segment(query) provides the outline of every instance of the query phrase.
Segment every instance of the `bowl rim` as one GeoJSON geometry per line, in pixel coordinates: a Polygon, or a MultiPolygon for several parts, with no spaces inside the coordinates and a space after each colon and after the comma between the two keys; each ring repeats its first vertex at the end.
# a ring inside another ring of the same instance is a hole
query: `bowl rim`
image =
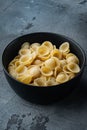
{"type": "Polygon", "coordinates": [[[85,52],[83,49],[76,41],[69,37],[61,34],[50,32],[33,32],[35,33],[30,33],[19,36],[18,37],[14,39],[9,43],[8,44],[4,49],[2,55],[2,66],[4,71],[7,75],[9,77],[15,81],[16,82],[20,83],[21,85],[25,85],[27,87],[31,86],[30,87],[32,86],[34,88],[42,88],[40,89],[45,88],[60,87],[64,84],[66,84],[70,82],[71,81],[72,81],[79,76],[82,72],[85,66],[86,59],[85,52]],[[17,80],[12,76],[11,76],[5,68],[4,65],[3,61],[5,52],[7,48],[13,44],[13,42],[15,42],[17,40],[21,39],[23,37],[31,35],[36,35],[37,34],[41,34],[39,35],[44,34],[42,35],[46,34],[50,35],[48,34],[53,35],[54,35],[58,36],[62,38],[64,38],[70,41],[76,46],[78,47],[76,48],[79,48],[84,58],[83,61],[80,72],[72,79],[71,79],[68,81],[67,81],[64,83],[59,84],[50,86],[40,86],[42,87],[39,86],[28,84],[23,83],[17,80]]]}

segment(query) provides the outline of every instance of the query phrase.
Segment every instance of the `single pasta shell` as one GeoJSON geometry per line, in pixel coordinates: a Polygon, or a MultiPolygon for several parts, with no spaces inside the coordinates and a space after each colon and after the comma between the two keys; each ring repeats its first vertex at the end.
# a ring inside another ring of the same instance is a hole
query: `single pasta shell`
{"type": "Polygon", "coordinates": [[[67,63],[73,62],[72,61],[77,64],[79,64],[79,59],[75,56],[70,56],[66,59],[67,63]]]}
{"type": "Polygon", "coordinates": [[[33,63],[31,64],[36,65],[41,65],[42,63],[43,62],[39,59],[35,59],[33,63]]]}
{"type": "Polygon", "coordinates": [[[64,60],[60,60],[60,65],[62,69],[67,63],[65,59],[64,60]]]}
{"type": "Polygon", "coordinates": [[[15,65],[15,64],[18,60],[19,59],[14,59],[8,64],[11,66],[15,65]]]}
{"type": "Polygon", "coordinates": [[[15,67],[13,66],[9,66],[8,69],[8,71],[15,79],[17,75],[15,71],[15,67]]]}
{"type": "Polygon", "coordinates": [[[59,50],[64,51],[62,52],[67,52],[69,49],[69,43],[67,42],[62,43],[59,47],[59,50]]]}
{"type": "Polygon", "coordinates": [[[15,62],[15,68],[16,68],[21,64],[19,60],[15,62]]]}
{"type": "Polygon", "coordinates": [[[68,70],[74,73],[79,73],[80,72],[80,68],[78,64],[70,62],[71,63],[67,64],[67,66],[68,70]]]}
{"type": "Polygon", "coordinates": [[[15,72],[18,74],[24,73],[25,72],[27,68],[23,65],[18,65],[20,66],[16,67],[15,72]]]}
{"type": "Polygon", "coordinates": [[[50,53],[49,55],[43,56],[39,56],[38,58],[43,61],[44,61],[50,58],[50,53]]]}
{"type": "Polygon", "coordinates": [[[25,55],[30,55],[31,54],[31,50],[23,48],[19,50],[19,54],[20,56],[25,55]]]}
{"type": "Polygon", "coordinates": [[[69,54],[70,50],[69,48],[66,52],[60,51],[62,52],[62,56],[65,60],[67,58],[65,57],[69,54]]]}
{"type": "Polygon", "coordinates": [[[69,80],[69,76],[64,72],[62,72],[58,74],[56,78],[56,82],[60,83],[64,83],[68,81],[69,80]]]}
{"type": "Polygon", "coordinates": [[[38,48],[37,52],[38,50],[38,56],[42,57],[48,55],[50,52],[48,48],[49,47],[44,46],[46,45],[42,45],[38,48]]]}
{"type": "Polygon", "coordinates": [[[55,57],[59,59],[62,59],[62,52],[57,49],[54,49],[53,51],[52,49],[51,56],[55,57]]]}
{"type": "Polygon", "coordinates": [[[49,86],[57,85],[58,83],[57,82],[52,80],[48,80],[47,82],[46,80],[46,85],[49,86]]]}
{"type": "Polygon", "coordinates": [[[54,76],[56,77],[62,70],[63,69],[59,66],[57,66],[54,71],[54,76]]]}
{"type": "Polygon", "coordinates": [[[63,71],[68,74],[72,72],[68,69],[67,65],[64,65],[63,67],[63,71]]]}
{"type": "Polygon", "coordinates": [[[75,76],[75,74],[74,73],[70,73],[69,76],[69,78],[70,80],[74,78],[75,76]]]}
{"type": "Polygon", "coordinates": [[[17,79],[19,81],[26,84],[30,84],[32,80],[32,76],[28,75],[20,75],[22,76],[18,76],[17,79]]]}
{"type": "Polygon", "coordinates": [[[36,50],[40,47],[40,43],[33,43],[32,45],[31,43],[30,49],[31,47],[33,51],[38,51],[36,50]]]}
{"type": "Polygon", "coordinates": [[[36,79],[35,79],[33,84],[36,86],[46,86],[46,81],[45,83],[43,78],[38,78],[36,79]]]}
{"type": "Polygon", "coordinates": [[[28,42],[24,42],[21,47],[22,48],[29,49],[30,47],[30,43],[28,42]]]}
{"type": "Polygon", "coordinates": [[[54,58],[49,58],[51,59],[46,60],[44,64],[46,65],[44,66],[49,66],[49,67],[52,71],[56,66],[56,62],[54,58]]]}
{"type": "Polygon", "coordinates": [[[54,67],[59,66],[60,66],[60,60],[56,57],[51,57],[55,60],[56,66],[54,67]]]}
{"type": "Polygon", "coordinates": [[[66,56],[66,59],[70,57],[71,56],[76,56],[76,55],[72,53],[68,53],[66,56]]]}
{"type": "Polygon", "coordinates": [[[28,66],[33,62],[36,56],[36,55],[37,54],[33,53],[30,55],[21,56],[21,58],[19,60],[21,64],[28,66]]]}
{"type": "Polygon", "coordinates": [[[40,76],[41,72],[40,74],[40,68],[38,66],[35,66],[31,67],[28,71],[29,75],[33,76],[32,77],[32,78],[36,78],[40,76]]]}
{"type": "Polygon", "coordinates": [[[45,76],[50,76],[54,73],[53,72],[49,67],[43,66],[41,68],[41,74],[45,76]]]}
{"type": "Polygon", "coordinates": [[[50,41],[46,41],[41,44],[44,45],[47,47],[48,47],[48,48],[50,51],[53,50],[53,46],[51,42],[50,41]]]}
{"type": "Polygon", "coordinates": [[[20,57],[20,55],[17,55],[17,57],[16,55],[14,59],[19,59],[20,57]]]}

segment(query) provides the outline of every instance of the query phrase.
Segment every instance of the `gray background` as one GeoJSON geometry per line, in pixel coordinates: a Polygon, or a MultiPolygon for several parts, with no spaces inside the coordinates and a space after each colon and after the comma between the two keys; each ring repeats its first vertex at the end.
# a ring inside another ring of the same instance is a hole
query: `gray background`
{"type": "Polygon", "coordinates": [[[61,101],[51,105],[46,106],[36,105],[28,102],[22,99],[18,96],[15,93],[10,87],[6,80],[4,76],[3,71],[1,64],[1,59],[2,53],[4,49],[10,41],[19,36],[27,33],[44,31],[58,33],[63,34],[67,36],[72,38],[78,42],[84,50],[87,57],[87,0],[0,0],[0,130],[55,130],[87,130],[87,63],[86,63],[83,75],[81,80],[76,90],[68,97],[61,101]]]}

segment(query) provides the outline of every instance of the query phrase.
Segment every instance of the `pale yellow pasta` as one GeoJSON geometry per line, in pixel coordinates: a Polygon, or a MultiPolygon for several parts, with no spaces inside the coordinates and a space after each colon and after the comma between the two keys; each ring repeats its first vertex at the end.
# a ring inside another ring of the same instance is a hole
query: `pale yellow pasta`
{"type": "Polygon", "coordinates": [[[30,43],[28,42],[24,42],[21,47],[22,48],[29,49],[30,47],[30,43]]]}
{"type": "Polygon", "coordinates": [[[47,86],[57,85],[58,83],[57,82],[52,80],[48,80],[46,83],[46,87],[47,86]]]}
{"type": "Polygon", "coordinates": [[[39,66],[35,66],[37,65],[33,66],[35,65],[31,66],[28,70],[28,74],[32,76],[32,78],[36,78],[40,76],[41,73],[40,70],[39,66]]]}
{"type": "Polygon", "coordinates": [[[25,72],[27,69],[27,67],[21,64],[21,66],[20,64],[17,68],[16,66],[15,72],[18,74],[20,74],[25,73],[25,72]]]}
{"type": "Polygon", "coordinates": [[[33,65],[37,65],[41,66],[43,62],[39,59],[35,59],[33,63],[33,65]]]}
{"type": "Polygon", "coordinates": [[[15,65],[15,63],[19,60],[14,58],[9,64],[9,66],[11,66],[15,65]]]}
{"type": "Polygon", "coordinates": [[[67,65],[68,70],[74,73],[79,73],[80,72],[80,68],[78,64],[71,62],[67,65]]]}
{"type": "Polygon", "coordinates": [[[44,78],[36,78],[38,79],[34,79],[34,83],[32,83],[36,86],[46,86],[46,82],[44,82],[44,78]]]}
{"type": "Polygon", "coordinates": [[[16,80],[17,78],[17,80],[26,84],[30,84],[32,80],[32,76],[28,75],[26,75],[25,73],[22,75],[17,76],[16,80]]]}
{"type": "Polygon", "coordinates": [[[17,75],[15,71],[15,66],[13,65],[8,67],[8,71],[15,79],[17,75]]]}
{"type": "Polygon", "coordinates": [[[19,60],[17,61],[16,61],[14,65],[15,65],[15,69],[17,67],[21,64],[19,60]]]}
{"type": "Polygon", "coordinates": [[[41,44],[44,45],[47,47],[48,47],[48,48],[50,51],[53,50],[53,46],[51,42],[50,41],[46,41],[41,44]]]}
{"type": "Polygon", "coordinates": [[[20,56],[25,55],[30,55],[31,54],[31,50],[23,48],[24,49],[21,49],[19,50],[19,54],[20,56]]]}
{"type": "Polygon", "coordinates": [[[66,56],[66,59],[72,56],[76,56],[76,55],[72,53],[68,53],[66,56]]]}
{"type": "Polygon", "coordinates": [[[51,53],[51,56],[56,57],[59,59],[62,59],[62,52],[57,49],[53,49],[51,53]]]}
{"type": "Polygon", "coordinates": [[[70,50],[69,48],[68,51],[64,52],[62,52],[62,57],[65,58],[67,58],[65,57],[69,54],[70,50]]]}
{"type": "Polygon", "coordinates": [[[42,66],[41,69],[41,74],[45,76],[49,76],[53,75],[53,71],[49,68],[51,67],[42,66]]]}
{"type": "Polygon", "coordinates": [[[61,71],[62,73],[62,68],[59,66],[57,66],[54,71],[54,77],[56,77],[61,71]]]}
{"type": "Polygon", "coordinates": [[[41,45],[38,49],[38,56],[42,57],[48,55],[50,52],[48,48],[49,47],[44,46],[46,45],[41,45]]]}
{"type": "Polygon", "coordinates": [[[64,83],[69,80],[69,76],[64,72],[60,72],[57,76],[56,78],[56,82],[60,83],[64,83]]]}
{"type": "Polygon", "coordinates": [[[32,45],[30,46],[33,51],[38,51],[36,50],[40,47],[40,43],[32,43],[34,44],[30,44],[32,45]]]}
{"type": "Polygon", "coordinates": [[[55,77],[52,76],[51,78],[51,76],[47,78],[49,79],[46,80],[46,85],[49,86],[55,85],[58,84],[56,81],[55,77]]]}
{"type": "Polygon", "coordinates": [[[69,78],[70,80],[74,78],[75,76],[75,74],[71,72],[70,74],[69,72],[69,78]]]}
{"type": "Polygon", "coordinates": [[[19,62],[20,60],[20,63],[25,65],[28,66],[33,62],[36,57],[36,55],[37,54],[33,53],[29,55],[25,55],[21,56],[19,62]]]}
{"type": "Polygon", "coordinates": [[[44,61],[50,58],[50,54],[43,56],[39,56],[38,58],[43,61],[44,61]]]}
{"type": "Polygon", "coordinates": [[[60,61],[60,65],[62,69],[67,63],[65,59],[61,60],[60,61]]]}
{"type": "Polygon", "coordinates": [[[64,66],[63,67],[63,71],[68,74],[72,72],[69,70],[67,65],[66,65],[64,66]]]}
{"type": "Polygon", "coordinates": [[[66,58],[67,63],[69,63],[73,61],[74,63],[79,64],[79,59],[75,56],[68,56],[70,57],[66,58]]]}
{"type": "Polygon", "coordinates": [[[31,46],[29,42],[25,42],[21,47],[19,51],[17,56],[10,62],[8,68],[8,72],[17,80],[23,83],[33,85],[42,87],[41,86],[45,87],[48,86],[59,85],[59,84],[67,82],[67,81],[72,79],[80,72],[79,61],[78,57],[74,54],[70,52],[70,46],[68,42],[65,42],[60,45],[59,48],[58,48],[49,41],[44,41],[42,44],[38,43],[32,43],[31,46]]]}
{"type": "Polygon", "coordinates": [[[59,47],[59,50],[63,52],[68,52],[69,50],[69,43],[67,42],[62,43],[59,47]]]}
{"type": "Polygon", "coordinates": [[[45,66],[49,67],[51,71],[52,70],[57,66],[56,62],[54,58],[49,58],[51,59],[46,60],[44,64],[45,64],[45,66]]]}

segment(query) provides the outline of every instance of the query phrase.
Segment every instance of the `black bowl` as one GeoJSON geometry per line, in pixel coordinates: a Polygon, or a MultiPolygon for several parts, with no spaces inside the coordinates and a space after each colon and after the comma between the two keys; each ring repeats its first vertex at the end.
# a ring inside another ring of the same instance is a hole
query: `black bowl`
{"type": "Polygon", "coordinates": [[[12,88],[18,95],[27,100],[35,103],[44,104],[51,103],[55,101],[57,101],[63,98],[72,92],[72,90],[78,86],[84,68],[85,62],[85,57],[84,52],[80,46],[74,41],[67,37],[62,35],[51,33],[39,32],[41,33],[35,33],[29,34],[19,37],[11,42],[5,49],[2,56],[2,62],[5,75],[7,80],[12,88]],[[37,42],[42,43],[44,41],[48,41],[46,40],[50,41],[58,47],[59,47],[60,44],[67,41],[68,42],[70,43],[71,52],[77,55],[78,59],[79,57],[81,71],[78,73],[76,77],[69,81],[65,83],[58,85],[46,87],[40,87],[28,85],[22,83],[16,80],[9,74],[7,69],[8,67],[9,62],[16,56],[21,46],[24,42],[29,41],[30,43],[37,42]]]}

